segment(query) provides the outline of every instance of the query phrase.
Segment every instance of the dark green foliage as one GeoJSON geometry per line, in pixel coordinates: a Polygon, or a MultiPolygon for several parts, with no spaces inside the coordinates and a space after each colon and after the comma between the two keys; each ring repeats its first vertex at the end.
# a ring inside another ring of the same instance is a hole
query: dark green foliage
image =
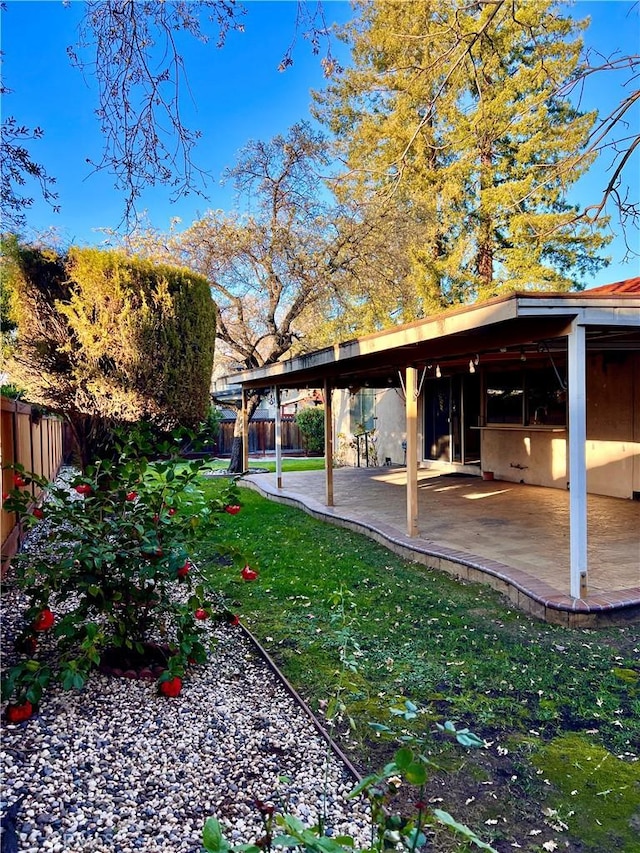
{"type": "MultiPolygon", "coordinates": [[[[3,673],[2,698],[38,704],[48,683],[56,677],[65,689],[82,689],[91,670],[103,661],[103,656],[114,652],[118,659],[134,653],[144,659],[145,648],[162,637],[160,683],[174,676],[182,677],[191,663],[205,663],[209,643],[203,622],[224,612],[218,596],[205,584],[199,568],[189,561],[192,544],[204,535],[210,543],[217,537],[218,519],[228,505],[239,501],[235,481],[227,479],[215,497],[206,498],[200,485],[204,462],[183,462],[177,455],[182,439],[181,430],[162,438],[144,425],[114,431],[109,457],[100,458],[66,486],[14,467],[14,486],[4,503],[6,510],[17,513],[25,530],[46,522],[48,530],[35,553],[27,551],[14,557],[15,582],[25,593],[27,604],[15,646],[21,657],[3,673]],[[46,494],[41,506],[33,508],[30,484],[35,482],[46,494]],[[53,638],[55,653],[52,659],[39,642],[47,635],[53,638]]],[[[244,556],[219,544],[218,553],[243,566],[244,556]]]]}
{"type": "Polygon", "coordinates": [[[215,310],[206,279],[187,270],[129,257],[122,253],[73,248],[63,257],[52,251],[21,245],[13,237],[5,244],[5,285],[9,293],[10,317],[18,329],[7,364],[12,382],[25,389],[27,398],[67,417],[75,432],[83,464],[87,464],[100,437],[114,424],[146,420],[166,430],[179,424],[194,426],[205,418],[209,403],[209,388],[215,340],[215,310]]]}
{"type": "Polygon", "coordinates": [[[324,408],[315,406],[304,409],[297,413],[296,418],[296,423],[302,433],[305,449],[308,454],[322,454],[324,451],[325,433],[324,428],[324,408]]]}

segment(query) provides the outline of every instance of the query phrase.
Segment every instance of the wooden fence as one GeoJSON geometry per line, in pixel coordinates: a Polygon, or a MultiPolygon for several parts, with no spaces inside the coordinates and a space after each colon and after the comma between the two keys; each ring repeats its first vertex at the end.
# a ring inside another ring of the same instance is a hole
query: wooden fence
{"type": "MultiPolygon", "coordinates": [[[[1,397],[0,447],[0,461],[2,468],[2,494],[9,492],[13,486],[13,471],[5,466],[17,463],[23,465],[26,470],[51,479],[56,476],[63,458],[62,421],[57,417],[42,415],[38,409],[22,402],[1,397]]],[[[15,514],[7,512],[1,507],[0,514],[0,530],[2,573],[19,546],[21,533],[15,514]]],[[[35,501],[39,497],[40,490],[34,483],[28,487],[35,501]]]]}
{"type": "MultiPolygon", "coordinates": [[[[249,423],[249,454],[263,454],[275,452],[275,421],[271,419],[252,419],[249,423]]],[[[298,454],[303,452],[302,436],[293,415],[282,416],[281,425],[281,445],[283,453],[298,454]]],[[[230,455],[233,440],[235,421],[230,419],[220,422],[220,430],[217,441],[217,453],[222,456],[230,455]]]]}

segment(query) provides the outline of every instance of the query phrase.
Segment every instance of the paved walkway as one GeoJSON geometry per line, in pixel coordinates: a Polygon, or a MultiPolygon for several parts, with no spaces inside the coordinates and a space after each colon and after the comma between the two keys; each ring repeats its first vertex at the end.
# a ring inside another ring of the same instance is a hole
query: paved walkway
{"type": "Polygon", "coordinates": [[[314,471],[283,474],[283,489],[278,491],[274,474],[254,474],[245,480],[273,499],[296,504],[318,517],[364,532],[402,555],[472,580],[485,581],[509,596],[516,605],[548,621],[563,624],[598,625],[640,617],[640,502],[590,495],[588,503],[588,596],[577,601],[569,596],[569,496],[567,491],[470,477],[423,470],[419,472],[419,537],[411,538],[406,535],[406,472],[404,468],[341,468],[334,471],[334,507],[325,507],[324,471],[314,471]]]}

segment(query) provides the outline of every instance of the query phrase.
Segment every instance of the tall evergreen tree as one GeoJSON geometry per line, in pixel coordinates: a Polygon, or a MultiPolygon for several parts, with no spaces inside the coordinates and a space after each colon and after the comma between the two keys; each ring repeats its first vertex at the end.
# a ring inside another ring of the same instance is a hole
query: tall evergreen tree
{"type": "Polygon", "coordinates": [[[428,313],[447,306],[525,288],[560,290],[583,286],[582,277],[605,263],[597,254],[608,240],[598,231],[576,222],[575,212],[566,201],[566,189],[586,171],[591,160],[582,157],[596,115],[582,114],[558,94],[559,84],[579,75],[580,33],[585,26],[559,13],[550,0],[505,3],[463,3],[458,0],[418,0],[414,2],[362,3],[358,20],[345,32],[353,46],[353,66],[335,77],[325,93],[317,94],[318,112],[336,134],[349,170],[345,177],[349,191],[361,196],[374,192],[403,224],[417,313],[428,313]]]}

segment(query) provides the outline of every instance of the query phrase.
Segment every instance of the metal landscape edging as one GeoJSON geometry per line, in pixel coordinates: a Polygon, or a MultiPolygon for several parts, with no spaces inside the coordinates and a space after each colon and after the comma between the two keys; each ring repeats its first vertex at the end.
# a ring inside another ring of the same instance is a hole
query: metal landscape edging
{"type": "Polygon", "coordinates": [[[338,759],[350,773],[356,782],[361,782],[363,778],[350,760],[325,728],[321,722],[298,692],[294,688],[268,653],[253,634],[243,623],[239,621],[238,625],[246,638],[250,641],[254,648],[294,701],[298,705],[308,718],[318,733],[325,741],[338,759]]]}

